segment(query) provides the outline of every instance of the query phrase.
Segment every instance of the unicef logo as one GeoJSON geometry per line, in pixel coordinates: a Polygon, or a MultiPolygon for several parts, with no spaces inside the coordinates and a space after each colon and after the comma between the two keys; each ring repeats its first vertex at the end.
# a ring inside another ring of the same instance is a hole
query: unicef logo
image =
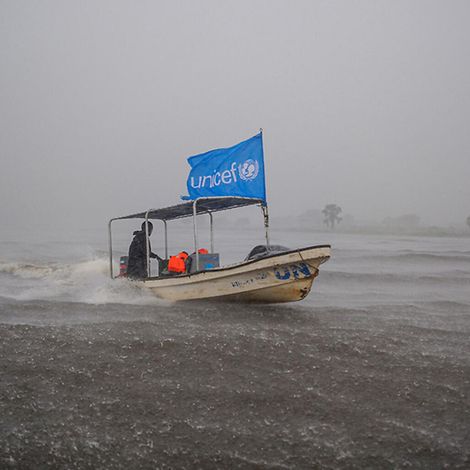
{"type": "Polygon", "coordinates": [[[259,163],[255,160],[249,159],[242,163],[238,166],[238,170],[240,178],[245,181],[250,181],[256,178],[259,172],[259,163]]]}

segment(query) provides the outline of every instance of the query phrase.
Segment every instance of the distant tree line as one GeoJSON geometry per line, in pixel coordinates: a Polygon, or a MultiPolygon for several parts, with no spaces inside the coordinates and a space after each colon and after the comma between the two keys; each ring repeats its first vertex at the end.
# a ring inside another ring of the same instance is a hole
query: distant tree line
{"type": "MultiPolygon", "coordinates": [[[[383,220],[383,224],[387,226],[417,227],[420,222],[420,218],[415,214],[407,214],[397,217],[387,217],[383,220]]],[[[342,217],[339,216],[342,212],[341,207],[336,204],[327,204],[321,212],[322,212],[324,218],[323,223],[329,228],[334,229],[335,225],[342,221],[342,217]]],[[[470,214],[466,219],[466,224],[470,229],[470,214]]]]}

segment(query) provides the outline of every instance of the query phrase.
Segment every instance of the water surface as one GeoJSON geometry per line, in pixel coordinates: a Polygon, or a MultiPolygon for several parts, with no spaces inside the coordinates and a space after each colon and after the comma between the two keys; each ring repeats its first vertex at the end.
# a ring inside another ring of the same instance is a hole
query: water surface
{"type": "MultiPolygon", "coordinates": [[[[0,244],[0,363],[2,367],[0,446],[1,467],[30,468],[45,466],[64,468],[399,468],[467,468],[470,464],[470,239],[356,235],[279,231],[272,233],[273,242],[293,247],[327,243],[333,244],[333,258],[323,266],[310,294],[302,303],[253,306],[205,302],[176,304],[161,301],[129,282],[109,280],[105,233],[21,240],[5,237],[0,244]]],[[[254,244],[262,243],[262,233],[251,231],[233,233],[222,230],[216,236],[216,248],[226,263],[244,258],[254,244]]],[[[185,230],[173,233],[171,251],[192,247],[185,230]]],[[[127,248],[129,233],[116,234],[116,257],[127,248]]],[[[162,253],[163,247],[157,235],[153,243],[153,250],[162,253]]]]}

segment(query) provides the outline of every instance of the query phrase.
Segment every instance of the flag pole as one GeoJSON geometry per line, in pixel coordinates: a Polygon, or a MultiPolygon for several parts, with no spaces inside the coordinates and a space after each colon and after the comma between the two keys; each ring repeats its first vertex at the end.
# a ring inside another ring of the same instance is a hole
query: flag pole
{"type": "MultiPolygon", "coordinates": [[[[265,200],[265,204],[261,206],[263,213],[264,224],[265,230],[266,245],[269,251],[270,244],[269,229],[269,217],[267,201],[266,192],[266,174],[264,174],[264,188],[265,200]]],[[[266,167],[264,164],[264,153],[263,132],[263,128],[260,128],[261,141],[262,145],[263,159],[263,165],[265,169],[266,167]]]]}

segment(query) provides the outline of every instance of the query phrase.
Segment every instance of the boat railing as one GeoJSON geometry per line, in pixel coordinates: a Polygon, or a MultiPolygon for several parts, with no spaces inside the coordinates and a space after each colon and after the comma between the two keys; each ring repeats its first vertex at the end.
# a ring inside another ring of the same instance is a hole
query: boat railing
{"type": "Polygon", "coordinates": [[[148,225],[149,219],[158,219],[162,221],[164,225],[165,255],[165,259],[168,259],[168,228],[167,221],[192,216],[193,220],[193,229],[194,249],[196,265],[196,271],[199,271],[200,264],[199,255],[199,243],[198,236],[197,215],[209,214],[210,224],[210,242],[211,252],[214,253],[214,229],[213,212],[241,207],[251,205],[259,205],[263,212],[264,225],[265,229],[266,244],[269,248],[270,243],[269,234],[269,219],[268,208],[266,202],[259,199],[234,196],[219,196],[217,197],[202,197],[191,201],[191,206],[187,203],[162,209],[149,209],[143,213],[133,214],[128,216],[112,218],[108,224],[109,250],[110,274],[112,279],[114,277],[113,272],[112,222],[116,220],[135,218],[144,218],[145,223],[146,243],[147,271],[147,276],[151,278],[150,261],[150,246],[148,225]],[[216,204],[211,208],[203,208],[199,211],[198,207],[205,201],[216,204]],[[219,206],[216,205],[221,202],[219,206]]]}

